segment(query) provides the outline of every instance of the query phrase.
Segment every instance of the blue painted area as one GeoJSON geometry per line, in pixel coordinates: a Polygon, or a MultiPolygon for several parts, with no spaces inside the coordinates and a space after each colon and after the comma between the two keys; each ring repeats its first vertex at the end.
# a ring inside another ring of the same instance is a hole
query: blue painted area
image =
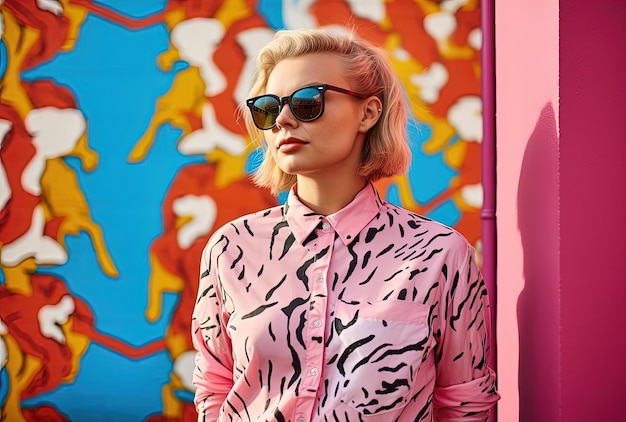
{"type": "Polygon", "coordinates": [[[0,367],[0,410],[4,407],[10,388],[10,381],[7,369],[4,367],[0,367]]]}
{"type": "Polygon", "coordinates": [[[80,370],[73,384],[64,384],[52,391],[22,402],[23,408],[35,407],[45,404],[51,404],[73,422],[138,421],[143,420],[147,415],[160,412],[160,397],[162,385],[168,380],[171,362],[165,353],[160,353],[139,361],[135,361],[121,356],[97,345],[92,344],[82,358],[80,370]]]}
{"type": "Polygon", "coordinates": [[[92,2],[100,4],[108,8],[115,10],[121,14],[137,18],[148,16],[161,11],[166,7],[168,0],[137,0],[133,1],[123,0],[92,0],[92,2]]]}
{"type": "Polygon", "coordinates": [[[282,7],[283,0],[259,0],[258,3],[257,10],[265,19],[269,27],[270,27],[276,30],[284,28],[284,24],[282,16],[282,7]]]}
{"type": "Polygon", "coordinates": [[[5,43],[0,37],[0,80],[1,82],[3,78],[5,73],[8,66],[8,60],[9,60],[7,48],[5,43]]]}
{"type": "MultiPolygon", "coordinates": [[[[417,124],[413,121],[408,126],[408,132],[413,152],[412,163],[408,175],[414,198],[419,205],[426,205],[448,188],[450,179],[456,175],[456,171],[447,166],[444,161],[442,153],[426,155],[421,152],[422,144],[431,138],[431,128],[427,125],[421,123],[417,124]]],[[[438,220],[447,225],[452,226],[460,218],[461,212],[452,201],[448,201],[429,212],[428,217],[438,220]]],[[[395,185],[391,185],[387,192],[381,193],[387,201],[396,205],[402,206],[398,190],[395,185]]]]}
{"type": "Polygon", "coordinates": [[[194,393],[188,390],[183,390],[179,389],[174,391],[174,393],[177,398],[181,401],[189,403],[193,403],[194,397],[194,393]]]}
{"type": "MultiPolygon", "coordinates": [[[[162,232],[161,206],[172,180],[182,167],[194,162],[203,162],[202,157],[190,157],[180,154],[175,147],[181,132],[166,125],[158,130],[154,144],[143,163],[128,164],[125,159],[147,127],[153,114],[156,100],[168,90],[181,65],[176,66],[169,74],[156,67],[156,57],[168,48],[169,34],[163,24],[138,31],[131,31],[89,14],[83,25],[74,50],[56,56],[53,60],[22,74],[22,80],[52,79],[71,90],[88,122],[88,138],[91,148],[99,154],[99,164],[93,172],[85,172],[77,158],[69,158],[65,161],[75,172],[90,208],[93,221],[101,227],[108,250],[120,274],[119,278],[113,279],[103,273],[97,260],[92,242],[86,233],[66,237],[69,260],[65,265],[39,270],[62,277],[72,294],[84,300],[94,312],[96,329],[135,347],[163,338],[178,297],[172,293],[164,297],[162,317],[154,324],[146,320],[147,286],[150,270],[148,252],[150,245],[162,232]]],[[[61,385],[54,390],[22,402],[25,408],[51,403],[72,421],[141,420],[150,414],[161,414],[161,388],[168,381],[172,363],[166,351],[138,360],[132,360],[92,342],[81,361],[80,372],[73,383],[61,385]]],[[[107,2],[129,15],[140,16],[152,13],[163,7],[166,1],[146,2],[130,2],[121,0],[107,2]]]]}

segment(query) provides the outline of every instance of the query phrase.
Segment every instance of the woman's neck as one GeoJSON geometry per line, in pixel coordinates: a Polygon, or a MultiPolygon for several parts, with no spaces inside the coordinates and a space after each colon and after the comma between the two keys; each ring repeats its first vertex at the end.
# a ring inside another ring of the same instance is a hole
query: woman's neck
{"type": "Polygon", "coordinates": [[[321,215],[327,216],[340,210],[350,203],[358,193],[367,183],[367,179],[363,177],[357,177],[344,180],[327,180],[323,181],[302,176],[298,176],[297,185],[297,193],[299,200],[313,211],[321,215]]]}

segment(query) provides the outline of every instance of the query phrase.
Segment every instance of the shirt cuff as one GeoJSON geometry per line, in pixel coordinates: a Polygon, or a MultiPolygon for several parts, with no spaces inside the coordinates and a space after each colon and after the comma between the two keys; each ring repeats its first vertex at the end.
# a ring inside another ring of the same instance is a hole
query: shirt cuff
{"type": "Polygon", "coordinates": [[[435,408],[444,408],[458,414],[469,414],[488,411],[499,400],[500,396],[497,392],[495,383],[496,379],[494,371],[488,368],[488,372],[484,376],[465,383],[452,385],[445,387],[436,386],[434,391],[433,404],[435,408]]]}

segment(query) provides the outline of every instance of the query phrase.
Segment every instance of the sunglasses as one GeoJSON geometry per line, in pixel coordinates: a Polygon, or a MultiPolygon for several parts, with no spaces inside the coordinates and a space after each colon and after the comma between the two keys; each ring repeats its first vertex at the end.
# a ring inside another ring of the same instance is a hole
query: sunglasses
{"type": "Polygon", "coordinates": [[[269,130],[276,126],[276,120],[286,101],[292,113],[297,119],[303,122],[310,122],[315,120],[322,116],[324,109],[324,93],[328,90],[350,95],[357,98],[364,99],[368,96],[338,87],[326,84],[319,84],[298,89],[288,96],[282,98],[275,95],[267,94],[251,98],[246,100],[247,107],[250,109],[255,126],[262,130],[269,130]]]}

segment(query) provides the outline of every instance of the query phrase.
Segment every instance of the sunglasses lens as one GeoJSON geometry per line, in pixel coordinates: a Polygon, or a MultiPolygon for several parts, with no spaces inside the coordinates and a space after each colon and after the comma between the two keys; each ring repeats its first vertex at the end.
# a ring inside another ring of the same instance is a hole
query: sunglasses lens
{"type": "Polygon", "coordinates": [[[275,123],[280,110],[280,105],[277,98],[270,96],[262,96],[255,100],[251,107],[252,115],[254,121],[257,126],[262,129],[270,129],[275,123]]]}
{"type": "Polygon", "coordinates": [[[323,93],[314,87],[300,89],[294,93],[291,99],[291,109],[296,118],[302,121],[311,121],[321,116],[322,111],[323,99],[323,93]]]}

